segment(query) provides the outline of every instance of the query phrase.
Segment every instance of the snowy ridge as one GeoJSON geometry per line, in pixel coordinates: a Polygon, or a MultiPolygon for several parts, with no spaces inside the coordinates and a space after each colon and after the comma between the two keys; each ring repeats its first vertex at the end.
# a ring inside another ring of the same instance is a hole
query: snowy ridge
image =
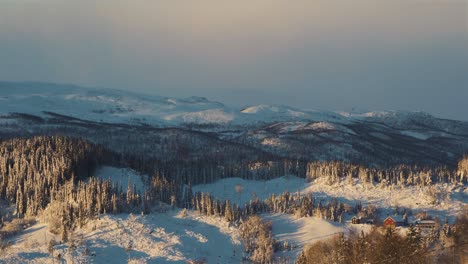
{"type": "Polygon", "coordinates": [[[201,97],[192,97],[180,99],[136,94],[117,90],[84,88],[69,86],[27,83],[23,84],[9,83],[0,83],[0,96],[3,102],[0,106],[0,114],[21,113],[46,116],[42,113],[46,111],[92,121],[100,121],[114,123],[147,123],[155,125],[175,125],[188,122],[209,123],[222,123],[232,120],[231,110],[220,103],[211,101],[201,97]]]}
{"type": "Polygon", "coordinates": [[[173,98],[150,95],[145,95],[131,92],[109,89],[87,88],[71,85],[64,85],[44,83],[22,83],[0,82],[0,115],[5,115],[9,113],[22,113],[47,117],[43,112],[52,112],[91,121],[115,123],[142,124],[141,123],[159,126],[175,126],[189,123],[204,124],[247,124],[283,122],[326,122],[314,124],[311,129],[323,128],[328,129],[331,123],[342,123],[357,122],[362,120],[371,121],[379,121],[397,128],[410,126],[416,120],[425,124],[442,126],[437,119],[427,113],[419,112],[390,111],[355,113],[308,110],[303,110],[281,105],[261,105],[251,106],[241,109],[229,107],[219,102],[214,102],[203,97],[173,98]]]}

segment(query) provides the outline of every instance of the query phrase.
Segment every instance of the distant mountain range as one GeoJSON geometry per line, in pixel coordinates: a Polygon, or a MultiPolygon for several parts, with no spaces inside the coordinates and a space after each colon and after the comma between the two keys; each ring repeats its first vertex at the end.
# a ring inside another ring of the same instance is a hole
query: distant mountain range
{"type": "Polygon", "coordinates": [[[37,131],[59,125],[73,126],[87,124],[101,124],[132,127],[188,129],[197,131],[227,142],[240,144],[285,157],[325,160],[335,159],[367,162],[374,159],[380,162],[420,161],[442,163],[453,163],[468,151],[468,122],[442,119],[423,112],[391,111],[356,113],[303,110],[281,105],[259,105],[238,109],[202,97],[174,98],[148,95],[118,90],[86,88],[72,85],[64,85],[44,83],[26,83],[0,82],[0,124],[4,125],[0,133],[11,133],[17,128],[23,131],[37,131]]]}

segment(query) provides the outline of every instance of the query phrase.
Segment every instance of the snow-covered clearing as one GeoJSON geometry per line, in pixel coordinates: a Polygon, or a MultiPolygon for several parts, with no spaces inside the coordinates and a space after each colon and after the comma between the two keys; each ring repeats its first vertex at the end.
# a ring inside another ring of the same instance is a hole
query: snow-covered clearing
{"type": "Polygon", "coordinates": [[[98,219],[91,221],[81,229],[74,233],[76,249],[70,250],[67,244],[56,245],[53,258],[47,251],[48,241],[54,236],[46,231],[47,227],[43,224],[35,225],[28,229],[21,235],[12,240],[15,244],[7,250],[0,263],[52,263],[57,262],[56,255],[61,254],[68,263],[126,263],[130,260],[136,263],[185,263],[189,260],[196,260],[205,259],[209,263],[241,263],[242,248],[237,231],[221,218],[206,217],[190,212],[184,217],[178,210],[165,213],[153,214],[143,216],[137,215],[106,215],[98,219]],[[89,255],[84,257],[85,248],[89,249],[89,255]]]}
{"type": "Polygon", "coordinates": [[[195,192],[200,192],[209,193],[215,197],[222,200],[229,200],[237,204],[244,204],[252,199],[255,194],[260,199],[265,199],[274,194],[280,194],[287,191],[291,192],[296,192],[304,188],[305,184],[304,179],[290,176],[286,176],[266,181],[245,180],[240,178],[228,178],[220,180],[210,184],[198,185],[193,186],[192,190],[195,192]],[[241,190],[239,193],[239,187],[235,188],[240,185],[241,190]]]}
{"type": "Polygon", "coordinates": [[[129,183],[131,187],[136,186],[137,191],[144,192],[144,185],[143,180],[147,178],[145,175],[141,175],[133,170],[126,168],[119,168],[107,166],[103,166],[98,168],[95,174],[97,178],[104,180],[108,180],[110,179],[113,184],[117,184],[125,189],[126,189],[129,183]]]}

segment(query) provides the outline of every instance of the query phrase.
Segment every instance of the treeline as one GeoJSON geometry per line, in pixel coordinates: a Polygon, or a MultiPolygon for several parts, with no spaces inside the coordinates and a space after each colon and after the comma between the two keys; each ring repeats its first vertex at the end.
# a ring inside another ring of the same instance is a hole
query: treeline
{"type": "Polygon", "coordinates": [[[109,153],[106,152],[103,147],[91,144],[85,140],[61,137],[36,137],[28,139],[14,139],[6,141],[0,143],[0,199],[15,205],[18,216],[27,215],[36,215],[40,210],[44,209],[55,196],[60,192],[62,187],[65,182],[70,181],[75,182],[91,175],[95,168],[107,158],[109,153]]]}
{"type": "Polygon", "coordinates": [[[273,159],[247,160],[221,160],[200,158],[192,161],[175,160],[171,161],[163,161],[151,160],[144,157],[141,159],[135,159],[130,155],[131,160],[127,159],[125,163],[138,171],[145,172],[151,175],[156,171],[157,174],[181,184],[190,184],[194,185],[211,183],[224,178],[237,177],[250,180],[268,180],[280,177],[286,175],[295,175],[302,178],[306,177],[306,162],[298,160],[280,159],[270,157],[273,159]]]}
{"type": "Polygon", "coordinates": [[[305,247],[303,251],[296,260],[296,264],[321,263],[326,264],[330,263],[343,264],[378,263],[426,264],[429,263],[464,263],[464,257],[466,260],[466,251],[468,244],[468,215],[466,212],[458,217],[452,229],[440,231],[433,229],[427,234],[423,234],[421,230],[411,226],[404,235],[396,232],[392,227],[384,230],[375,228],[368,233],[360,232],[352,232],[346,236],[342,234],[328,240],[320,241],[305,247]]]}
{"type": "Polygon", "coordinates": [[[228,200],[224,201],[218,200],[209,194],[196,192],[192,197],[191,208],[201,214],[209,216],[218,216],[223,217],[229,222],[240,222],[250,216],[263,213],[280,213],[293,214],[299,217],[316,217],[327,220],[338,222],[342,222],[345,213],[349,213],[358,214],[363,217],[372,219],[377,216],[377,210],[374,206],[363,207],[359,201],[353,205],[347,204],[337,200],[333,199],[326,201],[315,199],[310,192],[304,196],[299,193],[291,194],[287,192],[277,195],[273,194],[265,200],[261,200],[257,198],[253,198],[250,202],[242,206],[235,204],[228,200]]]}
{"type": "Polygon", "coordinates": [[[271,158],[273,160],[226,160],[206,159],[202,158],[190,161],[183,161],[179,160],[160,162],[143,158],[140,160],[133,158],[133,162],[126,161],[131,167],[139,171],[144,171],[150,174],[155,171],[160,175],[181,184],[207,184],[224,178],[235,177],[250,180],[268,180],[287,175],[293,175],[310,181],[318,178],[325,179],[330,184],[336,183],[342,180],[360,179],[365,183],[378,183],[387,185],[414,186],[429,186],[435,183],[468,184],[468,158],[462,159],[459,163],[458,168],[422,166],[403,164],[397,166],[385,167],[366,166],[339,161],[311,161],[271,158]]]}
{"type": "Polygon", "coordinates": [[[187,199],[191,199],[191,190],[187,188],[181,188],[173,182],[167,180],[160,177],[153,177],[147,189],[142,192],[138,191],[135,186],[127,185],[126,188],[108,180],[103,180],[92,177],[84,181],[80,181],[77,183],[70,181],[63,185],[60,191],[57,192],[44,214],[50,226],[50,231],[61,235],[62,241],[67,241],[72,230],[85,224],[88,219],[97,218],[100,214],[137,213],[150,213],[152,209],[160,202],[181,207],[189,203],[187,199]]]}
{"type": "Polygon", "coordinates": [[[352,164],[340,161],[320,162],[309,162],[307,165],[306,179],[311,180],[319,178],[326,178],[328,183],[332,184],[344,179],[359,179],[366,183],[383,183],[389,185],[403,185],[401,186],[411,185],[426,186],[435,183],[457,183],[466,184],[468,177],[468,159],[466,158],[459,162],[459,170],[453,170],[446,167],[422,167],[415,165],[408,165],[404,164],[385,168],[378,168],[352,164]]]}

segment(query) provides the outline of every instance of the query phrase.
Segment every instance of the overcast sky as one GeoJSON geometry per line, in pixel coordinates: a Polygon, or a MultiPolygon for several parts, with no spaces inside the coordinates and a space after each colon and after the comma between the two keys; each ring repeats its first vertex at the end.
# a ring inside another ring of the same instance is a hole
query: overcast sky
{"type": "Polygon", "coordinates": [[[444,117],[468,120],[468,1],[462,0],[199,0],[78,0],[0,0],[0,81],[44,81],[133,90],[166,96],[203,96],[235,106],[264,103],[269,104],[284,104],[307,109],[342,110],[358,109],[377,110],[422,110],[444,117]]]}

